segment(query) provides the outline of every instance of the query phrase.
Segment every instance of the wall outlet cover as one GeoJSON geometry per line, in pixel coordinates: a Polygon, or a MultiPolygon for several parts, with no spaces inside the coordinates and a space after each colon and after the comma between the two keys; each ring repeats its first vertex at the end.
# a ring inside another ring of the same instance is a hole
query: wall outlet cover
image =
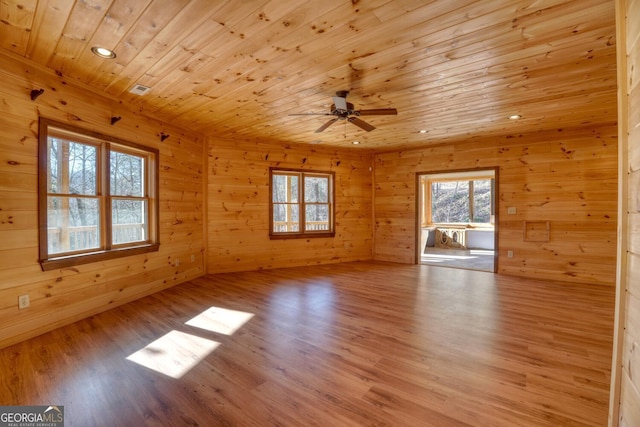
{"type": "Polygon", "coordinates": [[[20,297],[19,295],[18,301],[19,309],[24,309],[30,306],[30,300],[29,295],[21,295],[20,297]]]}

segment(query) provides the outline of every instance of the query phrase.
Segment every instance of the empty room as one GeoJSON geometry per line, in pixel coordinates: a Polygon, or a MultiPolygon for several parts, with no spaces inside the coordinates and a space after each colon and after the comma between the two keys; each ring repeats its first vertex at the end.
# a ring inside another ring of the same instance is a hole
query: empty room
{"type": "Polygon", "coordinates": [[[0,425],[102,426],[640,426],[640,48],[640,0],[332,0],[317,2],[305,0],[2,0],[0,10],[0,425]]]}

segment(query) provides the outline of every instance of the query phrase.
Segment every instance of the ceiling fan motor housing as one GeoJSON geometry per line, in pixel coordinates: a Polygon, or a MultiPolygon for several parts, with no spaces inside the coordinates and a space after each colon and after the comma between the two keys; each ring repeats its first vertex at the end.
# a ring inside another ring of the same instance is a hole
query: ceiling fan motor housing
{"type": "Polygon", "coordinates": [[[347,103],[347,109],[345,110],[338,109],[335,104],[331,104],[331,113],[336,115],[341,118],[346,118],[347,116],[357,114],[352,103],[347,103]]]}

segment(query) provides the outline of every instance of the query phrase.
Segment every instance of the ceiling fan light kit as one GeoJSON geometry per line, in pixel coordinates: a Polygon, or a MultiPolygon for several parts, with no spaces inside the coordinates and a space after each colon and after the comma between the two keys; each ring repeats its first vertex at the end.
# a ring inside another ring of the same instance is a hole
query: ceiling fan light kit
{"type": "Polygon", "coordinates": [[[338,91],[333,98],[333,102],[330,113],[306,113],[290,114],[291,116],[312,115],[335,116],[320,127],[314,132],[318,133],[322,132],[338,120],[345,120],[355,125],[368,132],[375,130],[374,126],[358,118],[359,116],[376,115],[397,115],[398,113],[395,108],[356,110],[352,103],[347,102],[346,98],[349,93],[348,91],[338,91]]]}

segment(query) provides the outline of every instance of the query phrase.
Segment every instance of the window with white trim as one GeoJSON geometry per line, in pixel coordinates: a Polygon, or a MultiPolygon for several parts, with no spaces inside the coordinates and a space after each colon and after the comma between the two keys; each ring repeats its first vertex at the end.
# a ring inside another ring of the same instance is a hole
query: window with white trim
{"type": "Polygon", "coordinates": [[[334,173],[271,168],[270,173],[270,237],[275,238],[318,237],[331,237],[335,236],[334,223],[334,194],[333,189],[334,173]]]}
{"type": "Polygon", "coordinates": [[[67,124],[41,118],[39,133],[39,187],[40,261],[43,270],[47,270],[158,250],[158,151],[153,149],[71,126],[67,124]]]}

